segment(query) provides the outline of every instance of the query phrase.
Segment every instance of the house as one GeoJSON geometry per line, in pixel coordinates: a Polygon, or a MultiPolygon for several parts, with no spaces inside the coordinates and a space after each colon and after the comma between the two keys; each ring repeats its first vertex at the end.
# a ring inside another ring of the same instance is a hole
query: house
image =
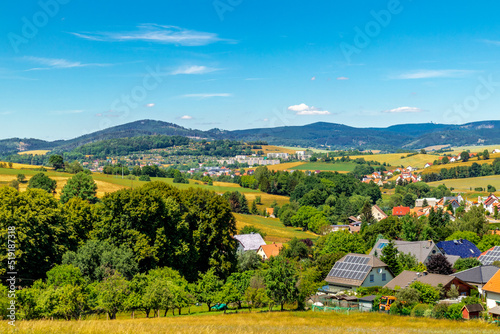
{"type": "Polygon", "coordinates": [[[498,153],[500,153],[500,149],[494,149],[492,152],[493,154],[498,153]]]}
{"type": "Polygon", "coordinates": [[[486,304],[489,309],[500,306],[500,270],[494,274],[491,278],[483,287],[483,295],[486,301],[486,304]]]}
{"type": "Polygon", "coordinates": [[[479,318],[481,313],[484,309],[482,305],[480,304],[469,304],[471,305],[467,305],[463,306],[462,311],[461,309],[463,319],[470,319],[479,318]]]}
{"type": "Polygon", "coordinates": [[[374,300],[378,298],[378,296],[374,295],[370,295],[368,296],[362,297],[358,299],[359,310],[365,312],[369,312],[374,310],[374,300]]]}
{"type": "Polygon", "coordinates": [[[493,194],[490,194],[487,198],[483,198],[479,197],[478,200],[478,205],[480,205],[482,204],[485,210],[487,210],[490,214],[494,214],[494,209],[497,204],[500,203],[498,197],[493,194]]]}
{"type": "Polygon", "coordinates": [[[495,246],[490,249],[484,252],[479,256],[478,260],[484,265],[489,265],[496,261],[500,261],[500,246],[495,246]]]}
{"type": "Polygon", "coordinates": [[[417,169],[417,168],[410,166],[409,165],[406,169],[406,171],[411,172],[418,170],[417,169]]]}
{"type": "Polygon", "coordinates": [[[325,228],[325,234],[329,233],[342,231],[346,230],[350,230],[350,225],[330,225],[325,228]]]}
{"type": "Polygon", "coordinates": [[[417,199],[415,202],[415,207],[424,207],[424,202],[427,202],[428,205],[426,206],[431,206],[433,207],[437,205],[438,199],[434,198],[425,198],[421,199],[417,199]]]}
{"type": "Polygon", "coordinates": [[[483,293],[482,289],[485,284],[500,270],[500,268],[492,265],[487,265],[485,266],[479,266],[469,269],[452,274],[454,276],[471,285],[475,286],[478,290],[481,295],[483,293]]]}
{"type": "MultiPolygon", "coordinates": [[[[399,253],[407,253],[411,254],[415,256],[418,262],[425,264],[427,264],[429,260],[432,255],[442,254],[441,252],[432,240],[426,241],[413,241],[415,242],[395,240],[394,243],[399,253]]],[[[379,239],[371,250],[369,254],[378,257],[382,254],[382,250],[390,241],[386,239],[379,239]]]]}
{"type": "Polygon", "coordinates": [[[266,245],[266,244],[261,235],[257,233],[253,233],[249,234],[235,235],[234,237],[238,242],[238,246],[237,251],[240,252],[253,251],[257,251],[262,245],[266,245]]]}
{"type": "Polygon", "coordinates": [[[266,215],[271,218],[275,218],[274,212],[274,208],[266,208],[266,215]]]}
{"type": "Polygon", "coordinates": [[[373,205],[372,208],[372,214],[374,218],[378,221],[380,221],[388,217],[386,213],[383,211],[377,205],[373,205]]]}
{"type": "Polygon", "coordinates": [[[362,222],[356,217],[352,216],[351,216],[347,218],[349,219],[348,220],[350,224],[356,224],[361,225],[362,222]]]}
{"type": "Polygon", "coordinates": [[[442,241],[437,243],[437,246],[442,253],[448,255],[455,255],[461,258],[476,258],[480,256],[481,252],[476,245],[469,241],[465,239],[457,239],[459,240],[442,241]]]}
{"type": "Polygon", "coordinates": [[[355,290],[360,287],[381,286],[395,277],[387,265],[374,256],[362,254],[349,253],[339,260],[335,264],[325,279],[328,285],[322,289],[328,293],[335,293],[347,290],[355,290]]]}
{"type": "Polygon", "coordinates": [[[410,207],[409,207],[398,206],[393,208],[392,213],[393,216],[401,217],[405,216],[410,213],[410,207]]]}
{"type": "Polygon", "coordinates": [[[465,296],[470,296],[471,289],[475,289],[475,287],[466,283],[459,279],[453,276],[434,274],[423,272],[423,273],[405,270],[391,281],[387,283],[384,287],[393,290],[403,289],[409,287],[412,283],[417,281],[423,283],[428,284],[437,288],[441,285],[445,292],[450,290],[453,285],[458,289],[460,295],[465,296]]]}
{"type": "Polygon", "coordinates": [[[430,163],[426,163],[424,166],[424,168],[428,168],[432,166],[434,164],[430,163]]]}
{"type": "Polygon", "coordinates": [[[350,223],[349,226],[349,230],[352,235],[352,233],[356,233],[360,232],[361,228],[361,223],[350,223]]]}
{"type": "Polygon", "coordinates": [[[267,260],[274,256],[278,256],[280,252],[283,247],[283,243],[272,243],[272,244],[260,246],[257,252],[257,253],[263,260],[267,260]]]}

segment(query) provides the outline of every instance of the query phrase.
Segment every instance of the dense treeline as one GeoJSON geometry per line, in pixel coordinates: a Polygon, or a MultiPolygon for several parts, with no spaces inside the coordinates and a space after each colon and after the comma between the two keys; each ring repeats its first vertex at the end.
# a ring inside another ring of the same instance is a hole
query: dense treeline
{"type": "MultiPolygon", "coordinates": [[[[152,182],[140,188],[132,190],[122,190],[106,195],[98,204],[92,204],[77,197],[62,204],[46,191],[35,189],[29,189],[23,193],[7,187],[0,188],[0,241],[7,244],[5,232],[9,226],[14,226],[18,233],[16,257],[18,270],[24,278],[33,279],[43,278],[52,265],[61,263],[63,255],[68,251],[76,252],[79,245],[83,245],[89,240],[105,241],[116,247],[122,246],[133,251],[133,256],[141,272],[159,267],[168,266],[179,271],[189,280],[196,279],[199,270],[204,272],[214,265],[217,269],[217,274],[225,278],[234,268],[236,262],[235,253],[236,244],[231,236],[235,234],[235,221],[227,201],[222,196],[215,196],[213,192],[192,189],[181,191],[164,183],[152,182]]],[[[0,258],[3,268],[7,267],[5,252],[0,258]]]]}
{"type": "Polygon", "coordinates": [[[448,168],[442,168],[439,173],[431,173],[423,174],[422,177],[424,182],[430,182],[448,179],[468,178],[484,176],[495,175],[500,175],[500,160],[498,157],[491,165],[486,163],[481,165],[475,162],[470,166],[460,166],[448,168]]]}

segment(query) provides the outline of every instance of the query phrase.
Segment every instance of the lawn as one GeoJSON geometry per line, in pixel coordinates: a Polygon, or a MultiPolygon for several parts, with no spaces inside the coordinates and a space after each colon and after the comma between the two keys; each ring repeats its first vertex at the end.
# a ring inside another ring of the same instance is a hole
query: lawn
{"type": "Polygon", "coordinates": [[[500,190],[500,175],[491,175],[493,176],[488,176],[473,178],[454,179],[450,179],[433,182],[427,184],[432,187],[436,187],[444,183],[448,188],[452,187],[456,190],[453,191],[466,192],[473,192],[475,187],[481,187],[486,189],[488,185],[492,185],[498,190],[500,190]]]}
{"type": "Polygon", "coordinates": [[[396,316],[380,313],[361,313],[357,312],[349,314],[317,312],[257,312],[249,313],[245,310],[244,312],[227,314],[220,312],[213,314],[176,316],[147,319],[122,319],[110,321],[105,320],[63,321],[16,321],[16,328],[10,327],[5,320],[0,325],[3,333],[34,334],[92,334],[106,334],[110,333],[125,334],[187,333],[208,334],[222,333],[243,334],[260,334],[283,333],[291,334],[320,333],[416,333],[462,334],[479,333],[487,334],[500,332],[498,327],[478,320],[464,321],[438,320],[434,319],[396,316]]]}
{"type": "Polygon", "coordinates": [[[297,170],[307,170],[314,171],[316,170],[325,171],[350,172],[353,171],[357,164],[353,163],[335,163],[313,162],[308,162],[292,168],[290,169],[297,170]]]}
{"type": "MultiPolygon", "coordinates": [[[[266,218],[261,216],[238,214],[234,214],[237,221],[237,227],[238,231],[247,225],[252,225],[263,231],[266,235],[265,240],[267,243],[276,242],[286,242],[295,237],[302,239],[308,238],[315,239],[319,236],[309,231],[304,231],[300,228],[288,227],[284,226],[280,220],[276,218],[266,218]]],[[[258,207],[262,209],[262,206],[258,207]]]]}

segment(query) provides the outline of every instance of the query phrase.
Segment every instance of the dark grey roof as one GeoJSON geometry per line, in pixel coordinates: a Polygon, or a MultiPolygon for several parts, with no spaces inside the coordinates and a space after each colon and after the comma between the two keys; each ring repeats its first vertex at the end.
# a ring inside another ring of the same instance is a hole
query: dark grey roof
{"type": "Polygon", "coordinates": [[[359,298],[359,301],[366,301],[370,302],[374,301],[377,297],[376,295],[370,295],[368,296],[367,296],[359,298]]]}
{"type": "Polygon", "coordinates": [[[484,266],[479,266],[466,270],[452,274],[454,276],[460,279],[465,282],[471,283],[482,284],[486,284],[500,268],[492,265],[488,265],[484,266]]]}
{"type": "MultiPolygon", "coordinates": [[[[435,244],[432,240],[426,241],[413,241],[415,242],[406,241],[394,240],[395,247],[397,248],[400,253],[408,253],[414,255],[417,259],[418,262],[425,263],[428,257],[432,255],[441,254],[441,251],[437,248],[435,244]]],[[[390,241],[386,239],[379,239],[374,246],[370,252],[370,255],[375,255],[376,251],[379,258],[382,254],[382,250],[390,241]]]]}
{"type": "Polygon", "coordinates": [[[484,309],[482,305],[480,304],[468,304],[470,305],[465,305],[464,308],[465,308],[470,312],[482,312],[484,309]]]}
{"type": "Polygon", "coordinates": [[[384,287],[394,290],[398,287],[402,289],[410,286],[413,282],[418,281],[424,283],[432,285],[430,286],[436,287],[440,284],[447,286],[455,277],[445,275],[420,273],[411,271],[407,271],[405,270],[392,280],[387,283],[384,287]]]}

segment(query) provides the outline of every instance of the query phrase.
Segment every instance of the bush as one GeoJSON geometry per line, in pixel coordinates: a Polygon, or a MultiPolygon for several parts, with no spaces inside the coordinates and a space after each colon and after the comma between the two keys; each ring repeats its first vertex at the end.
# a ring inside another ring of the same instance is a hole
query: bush
{"type": "Polygon", "coordinates": [[[459,303],[457,304],[453,304],[449,306],[447,312],[446,316],[448,319],[457,320],[463,319],[461,309],[462,309],[464,305],[463,303],[459,303]]]}
{"type": "Polygon", "coordinates": [[[433,308],[430,305],[426,304],[419,304],[415,305],[411,312],[411,316],[419,317],[423,317],[426,311],[433,308]]]}
{"type": "Polygon", "coordinates": [[[142,175],[139,177],[139,181],[147,181],[147,182],[151,181],[150,177],[147,175],[142,175]]]}
{"type": "Polygon", "coordinates": [[[448,307],[448,305],[443,303],[442,303],[435,305],[433,309],[432,310],[432,317],[436,318],[437,319],[443,319],[447,317],[448,307]]]}

